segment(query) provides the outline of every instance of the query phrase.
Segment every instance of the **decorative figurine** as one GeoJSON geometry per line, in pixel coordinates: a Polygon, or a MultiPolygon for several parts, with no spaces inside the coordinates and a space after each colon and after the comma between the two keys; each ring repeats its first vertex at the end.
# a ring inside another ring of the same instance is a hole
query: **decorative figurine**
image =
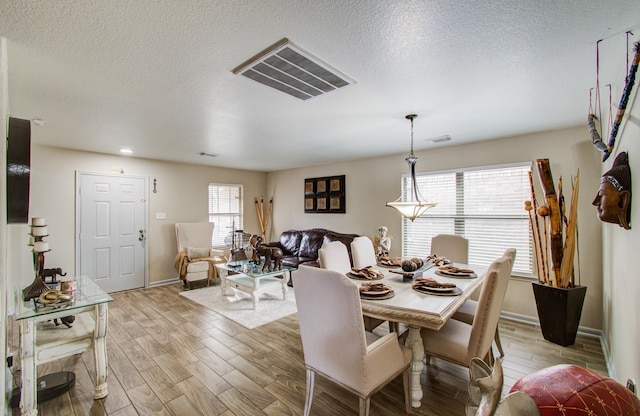
{"type": "Polygon", "coordinates": [[[612,168],[603,175],[600,182],[601,184],[598,192],[591,205],[597,206],[597,213],[600,220],[606,222],[617,224],[626,229],[630,229],[631,199],[631,174],[628,159],[628,154],[622,151],[615,159],[612,168]]]}
{"type": "Polygon", "coordinates": [[[256,262],[260,262],[260,257],[265,256],[265,261],[262,267],[262,271],[266,270],[270,272],[274,270],[280,270],[282,266],[281,265],[283,254],[282,250],[278,247],[266,245],[262,245],[262,237],[253,234],[250,241],[250,245],[253,249],[253,256],[252,260],[256,262]]]}
{"type": "Polygon", "coordinates": [[[376,254],[379,259],[383,257],[388,257],[390,252],[391,244],[391,237],[387,235],[388,229],[386,226],[380,226],[378,230],[378,235],[374,237],[374,245],[376,250],[376,254]]]}

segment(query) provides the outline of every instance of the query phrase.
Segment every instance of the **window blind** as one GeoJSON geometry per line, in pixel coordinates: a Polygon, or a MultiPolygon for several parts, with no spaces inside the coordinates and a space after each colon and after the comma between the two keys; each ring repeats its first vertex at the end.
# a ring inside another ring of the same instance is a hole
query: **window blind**
{"type": "Polygon", "coordinates": [[[212,246],[220,248],[225,247],[225,238],[234,230],[243,229],[243,185],[209,183],[208,189],[208,202],[209,222],[215,223],[212,241],[212,246]]]}
{"type": "MultiPolygon", "coordinates": [[[[441,172],[416,174],[416,182],[424,199],[438,202],[437,206],[428,210],[413,222],[403,218],[402,255],[409,257],[424,257],[430,254],[431,238],[438,234],[456,234],[469,239],[469,263],[487,266],[511,247],[516,248],[517,252],[514,273],[529,276],[533,275],[533,252],[528,214],[524,209],[524,201],[530,199],[529,173],[531,169],[531,162],[520,164],[464,169],[441,172]]],[[[410,195],[411,185],[411,177],[407,175],[402,177],[403,195],[405,199],[410,195]]]]}

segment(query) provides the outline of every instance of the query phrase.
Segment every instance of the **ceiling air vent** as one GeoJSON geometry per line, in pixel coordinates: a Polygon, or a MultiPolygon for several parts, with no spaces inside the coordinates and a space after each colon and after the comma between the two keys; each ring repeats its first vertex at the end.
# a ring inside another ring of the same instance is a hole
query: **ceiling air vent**
{"type": "Polygon", "coordinates": [[[306,100],[317,97],[355,83],[356,82],[334,68],[292,44],[286,37],[234,69],[232,73],[241,75],[302,100],[306,100]]]}
{"type": "Polygon", "coordinates": [[[447,142],[452,140],[452,137],[448,135],[443,135],[429,140],[434,143],[440,143],[447,142]]]}

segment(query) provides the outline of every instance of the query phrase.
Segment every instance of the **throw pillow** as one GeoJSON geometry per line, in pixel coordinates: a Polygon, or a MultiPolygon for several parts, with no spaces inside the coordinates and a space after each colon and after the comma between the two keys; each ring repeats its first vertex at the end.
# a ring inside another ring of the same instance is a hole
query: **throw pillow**
{"type": "Polygon", "coordinates": [[[200,258],[209,257],[210,255],[210,248],[204,247],[187,247],[187,257],[190,259],[196,259],[200,258]]]}

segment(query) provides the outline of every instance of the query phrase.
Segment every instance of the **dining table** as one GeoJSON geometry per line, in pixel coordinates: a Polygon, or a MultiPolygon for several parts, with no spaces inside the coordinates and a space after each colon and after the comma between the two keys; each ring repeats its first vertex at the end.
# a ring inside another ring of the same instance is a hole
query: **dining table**
{"type": "MultiPolygon", "coordinates": [[[[455,263],[457,268],[474,270],[472,274],[465,276],[446,275],[437,265],[427,264],[412,277],[408,276],[398,267],[389,268],[380,266],[374,267],[385,275],[380,280],[370,280],[370,282],[381,283],[393,289],[393,296],[373,299],[361,297],[362,312],[364,316],[380,320],[401,323],[408,325],[408,332],[405,344],[412,352],[411,377],[411,403],[414,408],[420,407],[423,394],[420,380],[420,376],[423,369],[424,348],[420,332],[421,327],[439,331],[462,305],[481,286],[486,273],[487,267],[455,263]],[[419,276],[430,277],[441,283],[454,283],[459,290],[452,292],[440,292],[426,293],[413,289],[412,284],[415,278],[419,276]]],[[[360,279],[364,284],[366,279],[360,279]]]]}

